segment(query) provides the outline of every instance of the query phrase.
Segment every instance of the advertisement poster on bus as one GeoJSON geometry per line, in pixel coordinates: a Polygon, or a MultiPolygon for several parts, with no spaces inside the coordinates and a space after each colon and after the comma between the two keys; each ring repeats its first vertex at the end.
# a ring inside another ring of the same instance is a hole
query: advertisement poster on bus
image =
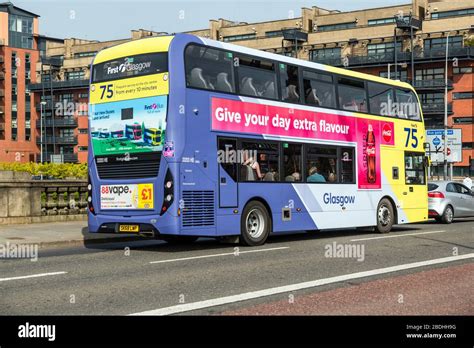
{"type": "Polygon", "coordinates": [[[156,96],[152,97],[115,102],[91,105],[89,114],[90,134],[94,153],[96,156],[107,155],[119,155],[127,153],[142,153],[147,152],[162,151],[163,147],[166,126],[167,96],[156,96]]]}
{"type": "Polygon", "coordinates": [[[357,143],[358,189],[381,189],[381,172],[380,145],[394,145],[394,122],[360,118],[348,115],[339,115],[335,113],[317,112],[305,109],[287,108],[274,105],[268,105],[218,98],[212,98],[212,129],[220,131],[246,133],[293,138],[301,138],[340,142],[357,143]]]}

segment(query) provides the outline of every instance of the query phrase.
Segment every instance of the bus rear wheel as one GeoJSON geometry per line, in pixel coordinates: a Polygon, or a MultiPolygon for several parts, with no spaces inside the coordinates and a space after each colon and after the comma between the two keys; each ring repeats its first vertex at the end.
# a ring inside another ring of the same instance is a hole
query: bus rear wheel
{"type": "Polygon", "coordinates": [[[243,211],[241,219],[241,244],[249,246],[256,246],[264,244],[272,228],[271,218],[264,204],[258,201],[251,201],[246,206],[243,211]]]}
{"type": "Polygon", "coordinates": [[[377,224],[375,227],[376,232],[381,233],[389,233],[391,230],[394,223],[394,212],[393,207],[391,203],[388,199],[384,198],[379,203],[377,209],[377,224]]]}

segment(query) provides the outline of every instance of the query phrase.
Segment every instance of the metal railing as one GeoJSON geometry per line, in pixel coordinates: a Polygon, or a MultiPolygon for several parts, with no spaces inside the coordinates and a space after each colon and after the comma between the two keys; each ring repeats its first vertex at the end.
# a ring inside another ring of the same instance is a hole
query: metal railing
{"type": "MultiPolygon", "coordinates": [[[[44,139],[43,144],[72,144],[76,145],[78,141],[76,136],[71,137],[67,137],[55,136],[57,137],[49,136],[44,136],[44,139]]],[[[41,137],[37,136],[37,144],[41,144],[41,137]]]]}
{"type": "MultiPolygon", "coordinates": [[[[422,102],[422,109],[424,114],[444,114],[445,110],[445,104],[443,103],[432,103],[422,102]]],[[[453,107],[452,103],[448,103],[448,114],[451,114],[453,111],[453,107]]]]}
{"type": "MultiPolygon", "coordinates": [[[[430,79],[432,80],[426,79],[428,80],[417,80],[412,84],[414,88],[419,89],[440,89],[445,88],[445,79],[430,79]]],[[[448,88],[453,88],[453,82],[452,80],[448,80],[448,88]]]]}
{"type": "MultiPolygon", "coordinates": [[[[61,89],[84,88],[88,88],[89,86],[89,80],[87,79],[82,79],[80,80],[57,81],[52,81],[52,88],[55,90],[61,89]]],[[[44,82],[32,84],[29,85],[29,89],[32,91],[43,91],[43,86],[47,93],[51,87],[51,82],[49,81],[44,81],[44,82]]]]}
{"type": "MultiPolygon", "coordinates": [[[[58,118],[54,119],[54,123],[53,125],[53,120],[50,118],[46,118],[48,119],[43,119],[43,127],[53,127],[77,127],[78,123],[75,119],[64,119],[58,118]]],[[[39,128],[41,127],[41,123],[39,119],[36,123],[36,127],[39,128]]]]}

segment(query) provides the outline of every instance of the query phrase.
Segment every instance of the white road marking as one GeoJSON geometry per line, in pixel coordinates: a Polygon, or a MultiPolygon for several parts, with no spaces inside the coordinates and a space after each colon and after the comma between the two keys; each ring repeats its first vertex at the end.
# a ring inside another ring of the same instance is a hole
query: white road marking
{"type": "Polygon", "coordinates": [[[277,287],[218,298],[190,303],[178,305],[130,314],[133,315],[168,315],[196,310],[206,308],[253,299],[310,288],[350,280],[373,276],[432,265],[474,258],[474,253],[468,254],[441,258],[424,261],[389,267],[354,273],[317,280],[277,287]]]}
{"type": "Polygon", "coordinates": [[[184,258],[170,259],[165,260],[153,261],[149,262],[150,264],[165,263],[181,261],[199,259],[217,257],[234,255],[237,256],[241,254],[251,253],[262,252],[280,250],[287,249],[290,247],[279,247],[275,248],[272,248],[253,250],[224,253],[207,255],[188,257],[184,258]]]}
{"type": "Polygon", "coordinates": [[[60,271],[62,272],[58,272],[44,273],[31,275],[14,277],[6,278],[0,278],[0,282],[3,281],[15,280],[24,279],[35,278],[40,277],[51,276],[56,275],[65,274],[68,272],[60,271]]]}
{"type": "Polygon", "coordinates": [[[446,230],[442,230],[440,231],[431,231],[427,232],[411,233],[402,234],[394,235],[383,236],[377,237],[371,237],[367,238],[353,239],[349,241],[353,242],[359,241],[374,240],[380,239],[395,238],[409,236],[420,235],[438,233],[442,233],[447,232],[446,230]]]}

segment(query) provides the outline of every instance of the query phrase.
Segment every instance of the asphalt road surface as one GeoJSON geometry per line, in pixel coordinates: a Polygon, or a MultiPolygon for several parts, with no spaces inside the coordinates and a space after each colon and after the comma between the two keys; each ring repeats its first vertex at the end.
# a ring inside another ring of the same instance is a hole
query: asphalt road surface
{"type": "Polygon", "coordinates": [[[385,235],[376,234],[368,230],[345,230],[308,233],[271,237],[264,246],[252,248],[220,243],[214,240],[202,239],[193,244],[173,246],[160,241],[146,241],[40,250],[37,262],[24,259],[1,259],[0,264],[0,315],[63,315],[102,314],[106,315],[221,314],[225,315],[292,314],[461,314],[474,315],[474,219],[457,221],[451,225],[430,223],[395,227],[392,233],[385,235]]]}

